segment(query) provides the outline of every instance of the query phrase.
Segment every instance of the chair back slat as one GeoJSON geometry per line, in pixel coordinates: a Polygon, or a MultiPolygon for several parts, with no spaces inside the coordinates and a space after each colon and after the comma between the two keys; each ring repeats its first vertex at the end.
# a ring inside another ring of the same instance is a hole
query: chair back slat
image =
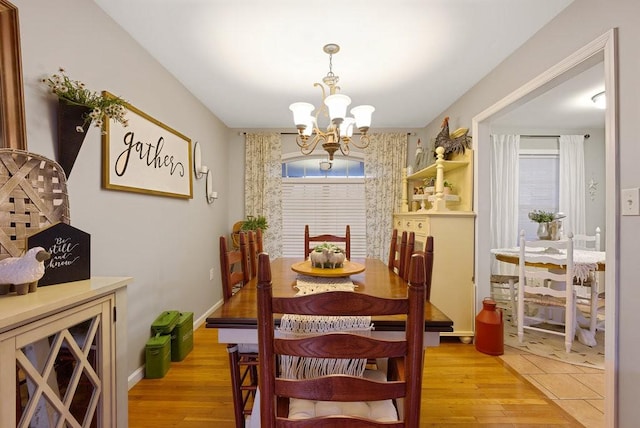
{"type": "Polygon", "coordinates": [[[575,234],[573,238],[574,245],[574,249],[590,250],[595,251],[602,251],[601,246],[601,231],[599,227],[596,227],[594,235],[580,234],[575,234]]]}
{"type": "Polygon", "coordinates": [[[372,382],[361,377],[349,376],[325,376],[325,377],[310,379],[303,382],[297,380],[283,379],[276,379],[275,394],[279,396],[286,396],[309,400],[350,402],[363,401],[377,401],[405,397],[405,383],[400,381],[372,382]]]}

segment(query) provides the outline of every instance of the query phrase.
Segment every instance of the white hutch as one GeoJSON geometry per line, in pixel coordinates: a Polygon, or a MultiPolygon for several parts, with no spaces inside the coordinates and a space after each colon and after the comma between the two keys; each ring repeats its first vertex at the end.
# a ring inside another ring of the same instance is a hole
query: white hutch
{"type": "Polygon", "coordinates": [[[470,343],[474,334],[475,311],[474,250],[474,232],[475,214],[472,210],[473,180],[473,150],[467,149],[463,155],[458,155],[451,160],[444,160],[443,150],[440,146],[436,151],[437,159],[433,164],[408,176],[403,169],[403,189],[401,211],[393,214],[393,227],[400,231],[415,232],[416,249],[424,249],[424,243],[428,235],[434,236],[434,262],[430,301],[454,321],[454,332],[441,334],[457,336],[465,343],[470,343]],[[414,189],[425,188],[424,181],[435,177],[434,192],[414,192],[414,189]],[[444,180],[454,185],[454,195],[444,195],[444,180]]]}

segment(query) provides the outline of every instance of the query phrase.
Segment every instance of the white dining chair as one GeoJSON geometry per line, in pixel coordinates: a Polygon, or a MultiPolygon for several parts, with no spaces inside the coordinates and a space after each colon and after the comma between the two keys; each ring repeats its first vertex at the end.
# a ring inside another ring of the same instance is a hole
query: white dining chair
{"type": "Polygon", "coordinates": [[[564,336],[565,340],[565,352],[570,353],[576,330],[576,306],[575,291],[573,285],[573,238],[571,234],[564,240],[538,240],[526,241],[524,229],[520,234],[518,304],[517,325],[519,342],[524,342],[524,331],[529,330],[564,336]],[[550,313],[549,308],[557,308],[564,309],[564,320],[558,322],[550,313]],[[563,329],[554,329],[553,325],[562,325],[563,329]]]}
{"type": "MultiPolygon", "coordinates": [[[[599,295],[601,291],[601,285],[599,279],[599,275],[597,271],[592,271],[587,279],[574,278],[574,284],[577,288],[576,296],[578,304],[583,304],[589,306],[589,319],[588,326],[591,334],[595,335],[598,325],[599,295]]],[[[597,251],[601,251],[601,231],[599,227],[596,227],[594,235],[578,234],[574,235],[574,249],[578,250],[597,251]]]]}

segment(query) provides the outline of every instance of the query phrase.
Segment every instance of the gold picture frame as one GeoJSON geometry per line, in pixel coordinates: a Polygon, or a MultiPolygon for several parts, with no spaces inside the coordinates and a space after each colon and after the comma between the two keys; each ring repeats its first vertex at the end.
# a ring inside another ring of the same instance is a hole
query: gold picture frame
{"type": "MultiPolygon", "coordinates": [[[[105,120],[103,126],[103,187],[108,189],[187,199],[193,198],[193,186],[191,170],[192,161],[191,154],[191,140],[187,137],[126,102],[127,111],[126,118],[129,124],[125,126],[112,120],[105,120]]],[[[114,97],[105,91],[102,95],[114,97]]]]}

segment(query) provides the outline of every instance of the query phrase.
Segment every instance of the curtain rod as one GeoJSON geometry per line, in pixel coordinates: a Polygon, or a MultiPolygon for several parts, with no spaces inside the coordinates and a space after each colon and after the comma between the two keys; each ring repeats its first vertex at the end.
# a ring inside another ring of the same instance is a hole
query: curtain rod
{"type": "MultiPolygon", "coordinates": [[[[280,135],[298,135],[298,133],[296,132],[279,132],[280,135]]],[[[414,132],[407,132],[406,134],[409,136],[414,136],[417,134],[414,132]]],[[[239,134],[237,135],[246,135],[247,133],[248,132],[241,131],[237,133],[239,134]]],[[[359,133],[355,133],[352,135],[362,135],[359,133]]]]}
{"type": "MultiPolygon", "coordinates": [[[[561,136],[559,135],[520,135],[521,138],[558,138],[561,136]]],[[[590,138],[590,134],[584,134],[584,138],[586,139],[590,138]]]]}

